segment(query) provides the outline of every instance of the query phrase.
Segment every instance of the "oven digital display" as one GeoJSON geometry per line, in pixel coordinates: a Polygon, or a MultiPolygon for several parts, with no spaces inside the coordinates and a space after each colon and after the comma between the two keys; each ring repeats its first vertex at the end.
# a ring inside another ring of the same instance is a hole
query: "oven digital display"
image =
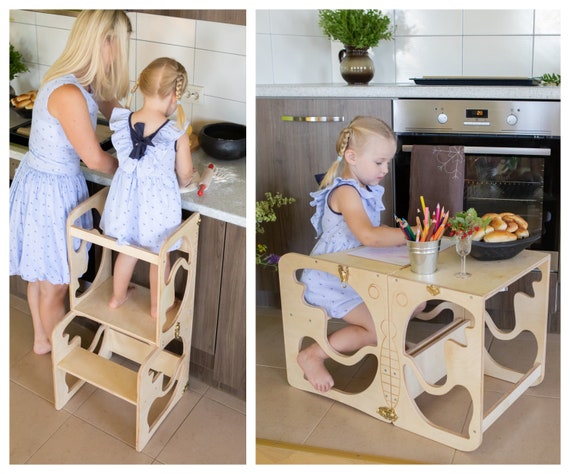
{"type": "Polygon", "coordinates": [[[486,109],[467,109],[466,112],[466,118],[488,118],[488,110],[486,109]]]}

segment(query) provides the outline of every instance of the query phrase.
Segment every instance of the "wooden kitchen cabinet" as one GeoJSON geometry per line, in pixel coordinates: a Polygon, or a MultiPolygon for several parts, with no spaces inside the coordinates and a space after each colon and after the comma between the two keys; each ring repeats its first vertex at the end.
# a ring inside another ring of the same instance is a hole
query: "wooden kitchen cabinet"
{"type": "Polygon", "coordinates": [[[194,324],[190,364],[192,374],[197,376],[207,383],[245,399],[246,356],[246,325],[245,232],[245,228],[214,219],[202,216],[201,220],[198,253],[194,324]]]}
{"type": "MultiPolygon", "coordinates": [[[[309,253],[315,242],[315,233],[310,221],[314,208],[310,206],[310,192],[317,190],[318,185],[314,175],[326,172],[337,156],[335,146],[339,133],[356,115],[371,115],[379,118],[392,125],[392,105],[389,99],[257,98],[256,137],[256,200],[263,200],[266,192],[280,192],[285,196],[295,198],[296,203],[277,209],[278,221],[264,225],[265,233],[258,239],[268,245],[269,252],[281,255],[288,252],[309,253]]],[[[276,273],[270,270],[257,268],[257,304],[263,306],[279,306],[279,291],[276,273]]],[[[382,218],[383,223],[393,225],[393,192],[392,177],[391,173],[382,184],[386,189],[384,200],[386,208],[382,218]]]]}

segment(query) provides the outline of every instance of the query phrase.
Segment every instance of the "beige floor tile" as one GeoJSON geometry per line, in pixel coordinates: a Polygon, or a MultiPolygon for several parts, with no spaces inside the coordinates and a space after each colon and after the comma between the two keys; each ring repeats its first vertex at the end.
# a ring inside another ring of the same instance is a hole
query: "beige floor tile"
{"type": "Polygon", "coordinates": [[[157,461],[166,464],[244,464],[246,448],[246,418],[243,414],[204,396],[183,422],[169,442],[157,457],[157,461]]]}
{"type": "Polygon", "coordinates": [[[16,383],[10,382],[10,463],[15,464],[27,463],[33,454],[71,417],[68,412],[55,410],[53,404],[16,383]]]}
{"type": "Polygon", "coordinates": [[[153,458],[143,453],[137,452],[129,445],[119,441],[113,436],[100,430],[89,423],[74,416],[70,416],[66,421],[29,460],[29,464],[152,464],[153,458]]]}
{"type": "MultiPolygon", "coordinates": [[[[464,453],[378,420],[348,406],[290,387],[285,374],[284,363],[281,322],[279,313],[261,307],[257,319],[257,383],[256,387],[257,437],[270,440],[281,441],[375,456],[388,456],[418,462],[453,464],[502,463],[557,463],[560,459],[560,335],[548,334],[546,372],[545,379],[541,385],[531,388],[518,400],[484,433],[482,446],[473,452],[464,453]]],[[[470,397],[464,388],[457,388],[444,397],[419,396],[417,400],[419,408],[430,421],[458,432],[465,432],[472,414],[470,397]]],[[[485,340],[491,354],[506,365],[526,369],[534,359],[524,353],[532,351],[532,336],[526,333],[506,347],[489,337],[485,340]]],[[[490,408],[504,392],[512,388],[512,384],[485,377],[485,409],[490,408]]],[[[375,370],[376,361],[367,361],[353,372],[352,378],[344,373],[350,391],[366,387],[366,374],[375,370]]],[[[433,330],[433,323],[415,322],[408,327],[411,340],[420,340],[433,330]]]]}

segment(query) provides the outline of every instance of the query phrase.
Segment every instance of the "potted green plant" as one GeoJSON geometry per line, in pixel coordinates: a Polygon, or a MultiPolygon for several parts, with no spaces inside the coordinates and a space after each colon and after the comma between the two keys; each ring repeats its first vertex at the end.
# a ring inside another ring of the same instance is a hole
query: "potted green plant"
{"type": "Polygon", "coordinates": [[[381,40],[391,40],[393,36],[393,30],[390,25],[390,19],[379,10],[370,9],[356,10],[319,10],[319,26],[327,37],[343,43],[344,49],[339,52],[340,71],[343,78],[350,84],[367,84],[373,78],[375,70],[374,63],[368,53],[369,49],[377,46],[381,40]]]}
{"type": "MultiPolygon", "coordinates": [[[[19,74],[30,70],[24,62],[24,59],[22,54],[14,48],[14,47],[10,42],[10,66],[9,70],[10,78],[10,82],[19,74]]],[[[15,92],[12,86],[10,84],[10,97],[15,96],[15,92]]]]}

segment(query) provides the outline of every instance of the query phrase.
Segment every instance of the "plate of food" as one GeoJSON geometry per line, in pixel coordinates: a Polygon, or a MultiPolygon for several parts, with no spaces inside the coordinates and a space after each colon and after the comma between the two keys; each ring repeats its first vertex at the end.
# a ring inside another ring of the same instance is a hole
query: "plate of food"
{"type": "Polygon", "coordinates": [[[15,96],[10,99],[10,105],[15,111],[19,115],[23,117],[28,119],[32,117],[33,108],[37,93],[37,90],[32,90],[25,93],[15,96]]]}
{"type": "Polygon", "coordinates": [[[502,213],[488,213],[482,216],[482,220],[490,219],[489,223],[486,227],[475,232],[472,237],[472,246],[470,255],[474,258],[478,260],[488,261],[493,260],[502,260],[512,258],[535,242],[540,239],[541,233],[530,234],[528,228],[528,224],[525,219],[518,215],[510,212],[502,213]]]}

